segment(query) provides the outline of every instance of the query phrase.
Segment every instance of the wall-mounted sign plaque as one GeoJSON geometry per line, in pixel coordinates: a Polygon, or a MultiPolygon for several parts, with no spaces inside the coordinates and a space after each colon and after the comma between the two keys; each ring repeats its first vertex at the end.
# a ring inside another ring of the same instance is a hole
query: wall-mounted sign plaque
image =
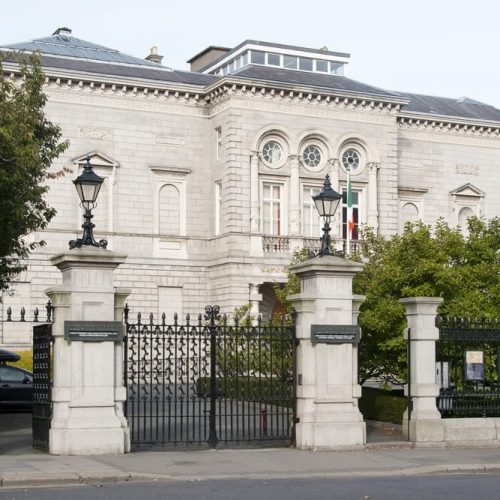
{"type": "Polygon", "coordinates": [[[485,381],[484,358],[484,351],[478,351],[466,350],[465,353],[465,362],[464,379],[467,381],[485,381]]]}
{"type": "Polygon", "coordinates": [[[311,339],[313,343],[343,344],[346,343],[359,343],[360,337],[360,327],[357,325],[311,325],[311,339]]]}
{"type": "Polygon", "coordinates": [[[123,324],[119,321],[64,321],[64,339],[72,341],[101,342],[104,341],[117,341],[123,339],[123,324]]]}

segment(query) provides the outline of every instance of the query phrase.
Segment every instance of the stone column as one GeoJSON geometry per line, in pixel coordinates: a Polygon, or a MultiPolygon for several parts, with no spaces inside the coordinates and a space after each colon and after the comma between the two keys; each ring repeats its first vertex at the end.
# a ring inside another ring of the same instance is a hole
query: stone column
{"type": "Polygon", "coordinates": [[[409,354],[410,388],[404,387],[407,395],[409,390],[413,406],[411,413],[407,409],[403,417],[403,433],[411,442],[443,441],[443,428],[440,421],[441,417],[436,405],[436,398],[439,394],[439,386],[435,381],[435,344],[439,337],[439,329],[434,325],[438,306],[444,301],[441,297],[413,297],[399,300],[405,306],[408,328],[405,334],[405,339],[409,340],[409,354]]]}
{"type": "Polygon", "coordinates": [[[259,304],[262,300],[262,295],[259,291],[259,285],[254,283],[249,283],[249,301],[251,305],[250,313],[251,317],[252,315],[256,320],[260,312],[259,304]]]}
{"type": "Polygon", "coordinates": [[[368,187],[367,220],[367,225],[374,229],[375,234],[379,233],[378,232],[378,172],[380,165],[377,163],[372,162],[367,164],[368,170],[368,187]]]}
{"type": "Polygon", "coordinates": [[[250,231],[254,234],[260,232],[259,209],[259,182],[258,178],[259,158],[259,151],[252,151],[250,158],[250,231]]]}
{"type": "Polygon", "coordinates": [[[290,188],[289,233],[291,237],[296,237],[300,235],[301,229],[301,221],[300,190],[300,177],[299,155],[289,155],[290,163],[290,188]]]}
{"type": "Polygon", "coordinates": [[[55,320],[52,331],[54,336],[53,401],[53,414],[49,440],[49,453],[64,455],[80,455],[122,453],[130,449],[128,428],[123,413],[122,405],[126,398],[123,382],[123,353],[122,341],[105,341],[93,342],[64,340],[64,321],[113,321],[118,316],[128,292],[114,289],[113,270],[125,261],[125,256],[108,250],[85,247],[57,255],[50,260],[62,273],[63,285],[46,291],[55,308],[55,320]]]}
{"type": "Polygon", "coordinates": [[[311,259],[290,268],[301,279],[301,292],[290,299],[297,312],[297,336],[299,343],[297,350],[297,405],[296,444],[298,448],[315,449],[352,449],[364,447],[366,440],[366,427],[358,407],[358,399],[361,394],[361,388],[357,382],[357,361],[355,361],[355,345],[351,343],[338,344],[318,343],[314,344],[311,339],[311,325],[353,325],[359,300],[353,309],[352,281],[354,276],[363,269],[361,264],[334,256],[326,256],[311,259]]]}

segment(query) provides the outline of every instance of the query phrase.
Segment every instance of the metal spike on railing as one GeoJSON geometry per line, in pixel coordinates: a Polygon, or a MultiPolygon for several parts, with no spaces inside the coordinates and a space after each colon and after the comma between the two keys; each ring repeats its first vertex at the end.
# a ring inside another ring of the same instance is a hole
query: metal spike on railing
{"type": "Polygon", "coordinates": [[[198,315],[198,324],[201,325],[202,321],[202,315],[200,312],[198,315]]]}
{"type": "Polygon", "coordinates": [[[188,312],[186,315],[186,320],[187,326],[189,326],[190,320],[190,315],[188,312]]]}
{"type": "Polygon", "coordinates": [[[12,310],[10,306],[7,309],[7,321],[12,321],[12,310]]]}
{"type": "Polygon", "coordinates": [[[222,320],[224,326],[228,325],[227,324],[228,319],[227,314],[224,314],[222,320]]]}
{"type": "Polygon", "coordinates": [[[139,325],[141,322],[141,320],[142,316],[140,312],[138,312],[137,315],[137,321],[139,325]]]}
{"type": "Polygon", "coordinates": [[[162,326],[165,326],[166,324],[166,315],[164,311],[162,314],[162,326]]]}
{"type": "Polygon", "coordinates": [[[34,312],[34,322],[38,322],[39,311],[38,307],[35,307],[34,312]]]}
{"type": "Polygon", "coordinates": [[[128,303],[126,303],[124,309],[124,322],[127,323],[128,323],[129,310],[128,303]]]}
{"type": "Polygon", "coordinates": [[[150,324],[151,326],[153,325],[154,317],[154,316],[152,312],[150,312],[149,317],[150,324]]]}
{"type": "Polygon", "coordinates": [[[23,322],[25,322],[25,315],[26,311],[24,307],[22,307],[20,313],[21,317],[20,321],[23,322]]]}
{"type": "Polygon", "coordinates": [[[177,325],[178,321],[178,314],[176,313],[174,313],[174,325],[177,325]]]}
{"type": "Polygon", "coordinates": [[[262,314],[259,314],[257,319],[258,325],[259,326],[261,326],[262,320],[262,314]]]}

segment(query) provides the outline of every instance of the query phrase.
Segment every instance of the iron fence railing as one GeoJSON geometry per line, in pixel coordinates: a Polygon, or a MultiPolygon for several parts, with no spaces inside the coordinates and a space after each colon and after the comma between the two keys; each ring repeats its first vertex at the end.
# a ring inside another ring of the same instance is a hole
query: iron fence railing
{"type": "Polygon", "coordinates": [[[440,393],[437,399],[437,407],[443,417],[451,418],[470,417],[500,417],[500,387],[499,383],[500,365],[500,318],[469,318],[437,316],[436,325],[439,329],[439,340],[436,346],[437,376],[440,386],[440,393]]]}

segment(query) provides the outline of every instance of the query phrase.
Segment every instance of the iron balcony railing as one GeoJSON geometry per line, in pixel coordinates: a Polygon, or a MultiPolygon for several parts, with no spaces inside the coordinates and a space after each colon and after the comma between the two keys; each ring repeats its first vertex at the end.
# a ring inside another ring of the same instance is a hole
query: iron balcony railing
{"type": "MultiPolygon", "coordinates": [[[[263,249],[265,253],[289,253],[291,248],[290,241],[296,238],[292,238],[288,236],[274,236],[266,235],[262,237],[263,249]]],[[[333,250],[339,251],[345,253],[349,253],[350,255],[360,253],[361,251],[362,240],[349,240],[349,252],[347,252],[347,240],[336,238],[338,239],[332,238],[332,244],[333,250]]],[[[302,248],[308,249],[312,252],[317,252],[321,246],[321,242],[319,238],[299,238],[297,240],[302,241],[302,248]]]]}

